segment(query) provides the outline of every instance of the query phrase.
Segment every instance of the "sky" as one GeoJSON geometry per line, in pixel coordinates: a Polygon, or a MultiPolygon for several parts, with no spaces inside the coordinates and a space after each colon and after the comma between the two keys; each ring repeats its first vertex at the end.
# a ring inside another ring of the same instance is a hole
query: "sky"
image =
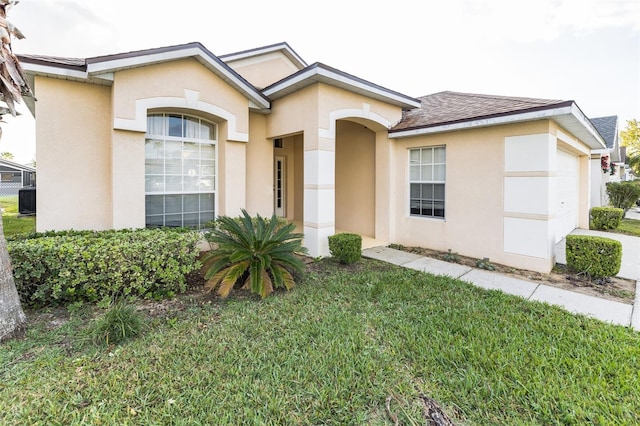
{"type": "MultiPolygon", "coordinates": [[[[8,18],[27,38],[12,42],[14,53],[84,58],[199,41],[216,56],[286,41],[309,64],[320,62],[387,88],[416,97],[447,90],[472,93],[566,100],[573,100],[588,117],[617,115],[622,130],[629,119],[640,119],[640,0],[402,0],[325,0],[314,2],[283,0],[170,0],[22,0],[8,12],[8,18]]],[[[27,163],[35,158],[34,119],[23,104],[20,117],[5,117],[0,152],[13,152],[16,162],[27,163]]]]}

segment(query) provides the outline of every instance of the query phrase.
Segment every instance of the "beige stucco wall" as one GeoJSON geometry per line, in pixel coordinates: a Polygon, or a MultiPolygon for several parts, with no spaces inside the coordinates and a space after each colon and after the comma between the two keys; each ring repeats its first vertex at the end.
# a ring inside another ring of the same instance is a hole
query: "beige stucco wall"
{"type": "Polygon", "coordinates": [[[215,107],[232,115],[235,121],[235,125],[232,131],[248,134],[249,128],[249,115],[248,102],[246,98],[194,59],[186,59],[126,70],[116,72],[113,85],[113,103],[114,117],[124,119],[136,119],[136,106],[141,100],[156,99],[155,108],[169,107],[173,103],[173,99],[186,100],[185,108],[193,110],[202,110],[205,105],[201,103],[215,107]]]}
{"type": "Polygon", "coordinates": [[[113,205],[112,204],[113,218],[112,228],[117,229],[140,228],[145,227],[145,147],[143,134],[136,132],[113,130],[113,136],[111,159],[113,172],[111,185],[113,205]]]}
{"type": "MultiPolygon", "coordinates": [[[[238,135],[244,135],[247,141],[249,137],[249,112],[247,99],[194,59],[186,59],[120,71],[115,74],[113,89],[114,116],[119,119],[137,120],[144,119],[150,111],[179,112],[200,117],[218,123],[217,140],[218,158],[216,205],[218,215],[239,215],[241,209],[246,207],[247,173],[246,165],[247,157],[246,149],[248,142],[236,142],[238,135]],[[145,110],[140,105],[153,108],[145,110]]],[[[138,159],[128,159],[130,164],[141,164],[142,170],[128,167],[133,178],[144,171],[144,132],[137,135],[141,149],[137,151],[138,159]]],[[[144,208],[128,213],[130,226],[137,226],[140,222],[144,223],[144,208]]],[[[125,198],[130,190],[114,186],[114,193],[123,192],[118,198],[125,198]]],[[[121,168],[126,168],[124,162],[121,168]]]]}
{"type": "Polygon", "coordinates": [[[111,111],[110,88],[56,79],[35,77],[35,88],[39,100],[35,103],[37,124],[36,129],[36,147],[38,166],[37,208],[38,212],[37,231],[72,229],[109,229],[112,225],[111,202],[111,111]]]}
{"type": "MultiPolygon", "coordinates": [[[[197,116],[218,123],[217,213],[237,215],[247,204],[248,179],[254,182],[264,174],[255,169],[248,173],[246,164],[248,158],[252,161],[265,153],[264,118],[255,119],[254,137],[257,150],[246,152],[249,138],[249,111],[247,99],[192,58],[115,72],[111,87],[40,77],[36,77],[36,94],[39,100],[36,104],[38,169],[38,230],[59,229],[98,229],[143,227],[145,223],[144,182],[144,131],[149,111],[179,112],[197,116]]],[[[257,195],[252,207],[263,212],[271,209],[271,193],[268,201],[263,187],[261,200],[257,195]]],[[[261,192],[257,186],[251,185],[251,191],[261,192]]]]}
{"type": "Polygon", "coordinates": [[[269,54],[227,62],[230,67],[253,85],[259,88],[263,88],[292,74],[299,70],[288,58],[282,54],[277,52],[273,52],[269,54]]]}
{"type": "Polygon", "coordinates": [[[262,114],[252,113],[250,116],[250,140],[246,147],[246,209],[251,215],[259,214],[263,216],[270,217],[273,213],[273,141],[269,140],[264,137],[265,133],[266,117],[262,114]]]}
{"type": "Polygon", "coordinates": [[[341,231],[357,233],[366,236],[375,236],[375,206],[376,196],[375,173],[375,133],[360,124],[344,120],[337,122],[336,143],[336,190],[335,194],[336,216],[336,229],[341,231]]]}
{"type": "Polygon", "coordinates": [[[395,210],[392,214],[394,232],[390,235],[391,241],[409,246],[421,246],[443,251],[451,250],[460,254],[477,258],[488,257],[497,263],[526,265],[534,269],[545,269],[547,263],[535,258],[526,259],[522,256],[504,253],[504,141],[505,137],[549,132],[548,121],[468,130],[396,139],[392,157],[394,174],[392,194],[396,194],[392,200],[395,210]],[[408,149],[425,146],[446,146],[445,220],[409,216],[409,202],[408,149]]]}

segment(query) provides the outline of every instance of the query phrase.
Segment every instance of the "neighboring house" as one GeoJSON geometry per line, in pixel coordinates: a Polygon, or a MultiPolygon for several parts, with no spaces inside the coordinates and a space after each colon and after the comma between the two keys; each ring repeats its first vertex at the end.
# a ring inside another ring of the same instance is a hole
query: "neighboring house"
{"type": "Polygon", "coordinates": [[[328,256],[328,236],[341,232],[352,232],[387,243],[429,247],[538,271],[550,271],[555,259],[554,245],[575,227],[589,227],[589,162],[592,149],[605,149],[602,138],[574,102],[445,92],[419,98],[404,95],[317,62],[309,66],[285,43],[217,57],[197,42],[183,45],[84,59],[61,58],[26,55],[19,57],[39,100],[29,106],[35,117],[40,184],[38,194],[38,230],[134,228],[163,225],[200,227],[218,215],[238,215],[243,207],[252,214],[277,215],[300,224],[305,234],[304,243],[312,256],[328,256]]]}
{"type": "Polygon", "coordinates": [[[36,181],[36,172],[35,168],[16,163],[5,159],[0,159],[0,195],[5,196],[12,195],[18,195],[20,189],[24,187],[35,187],[36,181]]]}
{"type": "Polygon", "coordinates": [[[590,120],[605,142],[606,148],[602,149],[593,150],[591,154],[591,207],[607,206],[609,202],[608,196],[606,190],[606,184],[610,182],[617,182],[626,178],[624,162],[624,155],[621,154],[621,148],[619,145],[618,116],[606,116],[604,117],[591,118],[590,120]]]}

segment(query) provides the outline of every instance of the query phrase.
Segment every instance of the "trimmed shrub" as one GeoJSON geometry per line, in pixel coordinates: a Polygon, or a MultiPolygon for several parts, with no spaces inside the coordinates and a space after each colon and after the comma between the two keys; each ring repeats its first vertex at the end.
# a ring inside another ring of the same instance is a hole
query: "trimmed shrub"
{"type": "Polygon", "coordinates": [[[328,237],[329,241],[329,248],[331,255],[341,263],[346,264],[351,264],[356,262],[361,258],[362,248],[362,238],[359,234],[345,233],[341,233],[328,237]]]}
{"type": "Polygon", "coordinates": [[[631,208],[638,199],[640,199],[640,184],[635,181],[625,181],[623,182],[610,182],[606,184],[606,189],[611,205],[614,207],[623,209],[625,212],[631,208]]]}
{"type": "Polygon", "coordinates": [[[591,223],[594,229],[599,230],[608,230],[615,229],[619,226],[624,215],[624,210],[616,207],[595,207],[590,210],[591,219],[591,223]]]}
{"type": "Polygon", "coordinates": [[[164,298],[186,291],[186,276],[193,271],[199,270],[200,265],[197,259],[200,253],[197,244],[200,238],[199,234],[192,231],[161,229],[140,229],[136,230],[102,231],[80,231],[48,232],[8,241],[8,248],[11,258],[16,286],[22,302],[31,306],[65,305],[78,302],[100,302],[106,305],[122,296],[127,297],[164,298]]]}
{"type": "Polygon", "coordinates": [[[572,272],[583,273],[593,278],[601,278],[615,276],[619,271],[621,266],[622,250],[622,245],[619,241],[608,238],[594,236],[578,235],[568,235],[566,238],[566,254],[567,266],[572,272]]]}

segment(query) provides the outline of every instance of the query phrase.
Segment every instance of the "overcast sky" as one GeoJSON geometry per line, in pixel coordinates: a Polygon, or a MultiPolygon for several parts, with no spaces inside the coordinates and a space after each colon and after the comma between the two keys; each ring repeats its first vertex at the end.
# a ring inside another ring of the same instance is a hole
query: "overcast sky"
{"type": "MultiPolygon", "coordinates": [[[[309,64],[320,62],[407,95],[420,96],[445,90],[488,94],[574,100],[588,117],[618,115],[622,129],[628,119],[640,118],[640,0],[413,0],[393,1],[371,0],[324,0],[316,2],[277,0],[233,0],[219,1],[175,0],[21,0],[7,16],[28,38],[13,41],[14,52],[73,57],[89,57],[199,41],[216,56],[285,41],[309,64]]],[[[29,162],[34,156],[33,120],[26,108],[18,119],[6,118],[0,150],[13,152],[18,162],[29,162]]]]}

